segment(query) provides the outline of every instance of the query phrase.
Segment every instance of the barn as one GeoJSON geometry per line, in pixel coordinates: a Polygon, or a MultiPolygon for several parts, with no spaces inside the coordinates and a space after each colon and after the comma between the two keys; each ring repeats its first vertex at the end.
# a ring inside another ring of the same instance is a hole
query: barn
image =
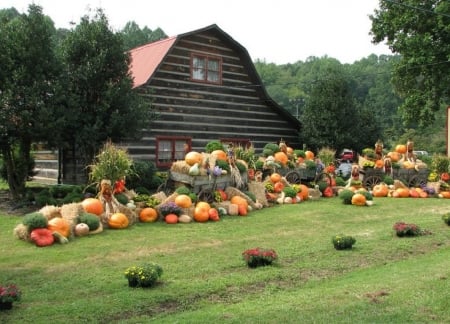
{"type": "Polygon", "coordinates": [[[173,161],[183,159],[186,151],[192,150],[202,152],[208,142],[213,140],[245,146],[252,145],[260,153],[265,144],[277,142],[282,139],[291,147],[300,147],[298,136],[301,126],[298,120],[269,97],[246,49],[216,25],[214,24],[207,27],[138,47],[130,51],[131,59],[130,72],[134,79],[134,89],[151,100],[159,117],[148,126],[140,140],[133,142],[122,143],[134,159],[154,161],[159,169],[169,168],[173,161]]]}
{"type": "MultiPolygon", "coordinates": [[[[125,148],[134,160],[152,161],[161,170],[169,169],[173,161],[183,159],[187,151],[203,152],[207,143],[214,140],[246,147],[252,144],[258,154],[266,144],[282,141],[294,148],[300,148],[299,135],[301,125],[295,117],[271,99],[266,91],[246,49],[216,25],[216,24],[138,47],[130,51],[131,60],[130,73],[133,78],[133,88],[150,101],[158,117],[143,130],[143,135],[139,140],[116,143],[125,148]]],[[[84,183],[86,179],[85,166],[78,163],[73,154],[60,155],[58,151],[41,152],[36,162],[38,174],[35,179],[53,179],[59,183],[84,183]]]]}

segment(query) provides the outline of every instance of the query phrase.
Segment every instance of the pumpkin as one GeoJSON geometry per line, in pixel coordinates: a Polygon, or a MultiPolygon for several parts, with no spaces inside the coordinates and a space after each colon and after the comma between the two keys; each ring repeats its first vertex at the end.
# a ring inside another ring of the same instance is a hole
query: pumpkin
{"type": "Polygon", "coordinates": [[[200,205],[200,206],[197,205],[194,210],[194,220],[198,222],[207,222],[209,219],[209,208],[200,205]]]}
{"type": "Polygon", "coordinates": [[[390,158],[392,162],[398,162],[401,158],[401,154],[397,152],[393,151],[387,154],[387,158],[388,157],[390,158]]]}
{"type": "Polygon", "coordinates": [[[208,211],[209,217],[209,219],[213,221],[219,221],[220,219],[218,210],[215,208],[210,208],[209,213],[208,211]]]}
{"type": "Polygon", "coordinates": [[[398,144],[397,146],[396,144],[395,150],[396,152],[401,154],[405,154],[407,149],[406,146],[407,145],[402,144],[398,144]]]}
{"type": "Polygon", "coordinates": [[[450,197],[450,191],[442,191],[439,193],[439,197],[442,198],[444,198],[449,199],[450,197]]]}
{"type": "Polygon", "coordinates": [[[300,188],[301,190],[297,193],[297,197],[298,197],[303,201],[304,201],[308,200],[309,196],[309,189],[306,185],[302,184],[300,184],[300,188]]]}
{"type": "Polygon", "coordinates": [[[208,212],[211,207],[209,204],[209,203],[203,201],[199,201],[196,205],[196,207],[202,208],[208,210],[208,212]]]}
{"type": "Polygon", "coordinates": [[[238,214],[241,216],[246,216],[248,214],[248,210],[246,206],[242,204],[240,205],[238,205],[238,214]]]}
{"type": "Polygon", "coordinates": [[[406,162],[403,162],[402,166],[404,167],[402,168],[409,169],[413,169],[415,168],[415,164],[409,161],[404,161],[406,162]]]}
{"type": "Polygon", "coordinates": [[[277,193],[279,193],[283,191],[284,187],[284,186],[283,182],[279,181],[279,182],[274,183],[274,191],[277,193]]]}
{"type": "Polygon", "coordinates": [[[217,161],[218,160],[227,161],[227,153],[226,155],[225,151],[221,150],[213,150],[215,151],[211,152],[211,156],[215,157],[217,161]]]}
{"type": "Polygon", "coordinates": [[[103,206],[100,200],[96,198],[85,198],[81,203],[82,206],[85,212],[97,215],[98,216],[100,216],[104,211],[103,206]]]}
{"type": "Polygon", "coordinates": [[[112,214],[108,221],[108,224],[110,228],[117,229],[123,229],[128,227],[129,223],[129,221],[125,214],[121,213],[116,213],[112,214]]]}
{"type": "Polygon", "coordinates": [[[352,205],[363,206],[367,205],[366,204],[366,198],[363,194],[359,193],[355,193],[352,197],[351,202],[352,205]]]}
{"type": "Polygon", "coordinates": [[[182,208],[187,208],[191,207],[192,203],[191,197],[185,194],[181,194],[176,197],[174,202],[175,202],[176,205],[182,208]]]}
{"type": "Polygon", "coordinates": [[[409,191],[409,197],[415,198],[419,198],[420,196],[418,191],[414,188],[410,188],[409,191]]]}
{"type": "Polygon", "coordinates": [[[375,163],[374,168],[381,169],[384,167],[384,161],[380,159],[378,160],[376,160],[375,163]]]}
{"type": "Polygon", "coordinates": [[[270,175],[270,180],[272,183],[276,183],[280,181],[281,181],[281,175],[278,173],[275,172],[270,175]]]}
{"type": "Polygon", "coordinates": [[[308,160],[314,160],[315,155],[314,154],[313,152],[308,150],[309,151],[305,151],[305,159],[308,160]]]}
{"type": "Polygon", "coordinates": [[[60,217],[56,217],[49,220],[47,228],[53,233],[53,232],[57,232],[67,238],[70,234],[70,226],[69,222],[65,219],[60,217]]]}
{"type": "Polygon", "coordinates": [[[186,214],[183,214],[178,217],[178,222],[183,223],[188,223],[192,222],[192,220],[191,216],[190,216],[186,214]]]}
{"type": "Polygon", "coordinates": [[[85,223],[80,223],[76,225],[74,229],[74,232],[76,236],[83,236],[88,235],[90,230],[88,225],[85,223]]]}
{"type": "Polygon", "coordinates": [[[408,198],[409,196],[409,189],[407,188],[397,188],[396,190],[395,188],[395,193],[397,193],[398,194],[393,197],[404,198],[408,198]]]}
{"type": "Polygon", "coordinates": [[[203,158],[202,154],[194,151],[191,151],[185,155],[185,161],[188,165],[192,166],[197,163],[197,164],[201,165],[202,163],[203,158]]]}
{"type": "Polygon", "coordinates": [[[37,228],[33,230],[32,230],[30,234],[30,239],[34,242],[36,246],[43,247],[51,245],[54,243],[54,237],[52,233],[53,232],[46,228],[37,228]]]}
{"type": "Polygon", "coordinates": [[[158,214],[155,208],[150,207],[146,207],[142,209],[139,214],[139,220],[142,222],[155,222],[158,218],[158,214]]]}
{"type": "Polygon", "coordinates": [[[389,189],[387,185],[382,183],[383,184],[378,184],[373,187],[372,194],[375,197],[385,197],[388,195],[388,191],[389,189]]]}
{"type": "Polygon", "coordinates": [[[280,162],[283,166],[287,166],[286,165],[288,161],[288,155],[287,157],[286,153],[280,151],[275,153],[274,156],[275,161],[280,162]]]}
{"type": "Polygon", "coordinates": [[[323,190],[323,196],[326,197],[333,197],[333,191],[332,187],[328,186],[323,190]]]}
{"type": "Polygon", "coordinates": [[[445,172],[441,174],[441,180],[445,182],[449,181],[450,179],[450,174],[446,172],[445,172]]]}
{"type": "Polygon", "coordinates": [[[246,199],[240,196],[236,195],[237,196],[233,196],[230,200],[231,203],[234,204],[238,205],[238,206],[242,205],[247,211],[248,207],[248,203],[246,199]]]}
{"type": "Polygon", "coordinates": [[[178,223],[178,216],[175,214],[167,214],[164,219],[167,224],[174,224],[178,223]]]}

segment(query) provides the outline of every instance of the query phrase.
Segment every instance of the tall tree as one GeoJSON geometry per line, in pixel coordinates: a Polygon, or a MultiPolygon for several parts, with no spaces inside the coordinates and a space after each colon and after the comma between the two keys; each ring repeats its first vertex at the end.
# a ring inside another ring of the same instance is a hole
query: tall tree
{"type": "Polygon", "coordinates": [[[98,8],[93,18],[86,16],[82,17],[81,21],[67,36],[62,45],[62,57],[65,65],[67,88],[67,100],[64,112],[65,124],[65,131],[62,135],[64,142],[68,144],[67,148],[76,153],[81,165],[85,166],[91,163],[97,152],[108,139],[114,142],[127,138],[138,137],[140,131],[147,126],[153,115],[149,105],[132,88],[132,81],[129,71],[130,58],[128,53],[124,52],[122,36],[111,31],[108,21],[102,10],[98,8]]]}
{"type": "Polygon", "coordinates": [[[145,26],[142,30],[136,22],[130,20],[121,31],[124,41],[124,46],[125,50],[129,50],[136,47],[162,39],[166,38],[168,36],[159,28],[154,31],[145,26]]]}
{"type": "Polygon", "coordinates": [[[355,133],[358,127],[358,112],[355,105],[355,101],[351,94],[348,82],[342,70],[342,66],[330,65],[318,75],[318,78],[311,86],[310,94],[305,107],[301,120],[303,126],[301,136],[303,141],[309,149],[318,150],[323,147],[328,147],[340,150],[346,147],[354,148],[356,144],[355,133]]]}
{"type": "Polygon", "coordinates": [[[379,10],[375,10],[375,14],[370,16],[372,24],[373,43],[379,43],[385,41],[392,51],[401,55],[401,59],[395,66],[393,82],[397,91],[405,100],[401,107],[402,114],[405,121],[412,125],[416,124],[421,127],[433,121],[435,112],[439,110],[440,106],[443,102],[448,101],[450,85],[450,2],[439,0],[407,0],[401,1],[379,0],[379,10]]]}
{"type": "Polygon", "coordinates": [[[0,55],[2,66],[0,77],[0,143],[1,151],[6,170],[8,184],[13,198],[19,199],[24,195],[26,181],[33,161],[30,154],[32,142],[48,139],[49,130],[55,122],[54,113],[54,97],[59,71],[59,65],[56,57],[52,38],[55,32],[53,22],[43,15],[41,7],[33,4],[28,7],[28,13],[2,20],[0,24],[0,41],[2,48],[0,55]]]}

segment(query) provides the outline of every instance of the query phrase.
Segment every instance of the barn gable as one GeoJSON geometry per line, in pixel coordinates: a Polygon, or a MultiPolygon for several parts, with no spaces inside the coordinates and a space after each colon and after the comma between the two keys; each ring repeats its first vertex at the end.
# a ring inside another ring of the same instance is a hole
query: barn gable
{"type": "Polygon", "coordinates": [[[134,88],[143,95],[150,97],[160,117],[150,124],[139,141],[125,143],[131,156],[136,159],[155,161],[157,166],[162,168],[170,166],[173,160],[182,159],[186,150],[204,151],[204,147],[209,141],[218,140],[245,145],[252,144],[258,152],[267,143],[283,140],[293,147],[298,147],[298,133],[301,125],[296,118],[273,101],[266,92],[246,49],[227,34],[215,24],[207,27],[136,48],[130,51],[131,59],[130,71],[134,79],[134,88]]]}

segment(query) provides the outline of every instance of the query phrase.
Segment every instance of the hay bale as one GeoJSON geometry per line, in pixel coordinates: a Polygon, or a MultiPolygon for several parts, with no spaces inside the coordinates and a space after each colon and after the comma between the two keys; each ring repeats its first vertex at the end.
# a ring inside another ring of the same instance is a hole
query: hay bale
{"type": "Polygon", "coordinates": [[[129,223],[129,225],[132,225],[136,223],[138,219],[138,218],[135,212],[129,208],[121,204],[119,204],[118,207],[119,212],[124,214],[128,219],[129,223]]]}
{"type": "Polygon", "coordinates": [[[264,183],[260,182],[249,182],[248,185],[248,190],[255,195],[256,199],[256,201],[263,205],[261,206],[268,207],[269,205],[266,196],[264,183]]]}
{"type": "Polygon", "coordinates": [[[192,218],[193,218],[195,209],[195,207],[193,204],[191,207],[187,208],[181,208],[181,214],[185,214],[191,217],[192,218]]]}
{"type": "Polygon", "coordinates": [[[31,239],[30,234],[26,225],[22,224],[18,224],[14,229],[13,232],[15,237],[22,240],[29,242],[31,242],[31,239]]]}
{"type": "Polygon", "coordinates": [[[155,198],[160,202],[162,202],[167,199],[167,195],[162,191],[159,192],[152,195],[151,196],[151,197],[155,198]]]}
{"type": "Polygon", "coordinates": [[[188,164],[183,160],[179,160],[172,163],[171,168],[170,170],[174,172],[185,174],[189,174],[189,171],[191,166],[188,164]]]}
{"type": "Polygon", "coordinates": [[[54,218],[58,218],[62,217],[61,212],[61,207],[59,207],[52,205],[47,205],[43,207],[38,211],[38,212],[42,214],[49,220],[54,218]]]}
{"type": "Polygon", "coordinates": [[[231,198],[235,196],[239,196],[245,199],[246,199],[247,202],[249,206],[250,206],[254,209],[256,209],[255,202],[248,196],[244,193],[238,189],[234,187],[230,187],[230,186],[225,189],[225,193],[226,193],[229,200],[231,200],[231,198]]]}
{"type": "Polygon", "coordinates": [[[77,218],[80,214],[84,212],[84,210],[81,204],[82,203],[68,203],[70,204],[65,204],[61,206],[61,217],[65,219],[69,222],[70,225],[74,227],[77,223],[77,218]]]}

